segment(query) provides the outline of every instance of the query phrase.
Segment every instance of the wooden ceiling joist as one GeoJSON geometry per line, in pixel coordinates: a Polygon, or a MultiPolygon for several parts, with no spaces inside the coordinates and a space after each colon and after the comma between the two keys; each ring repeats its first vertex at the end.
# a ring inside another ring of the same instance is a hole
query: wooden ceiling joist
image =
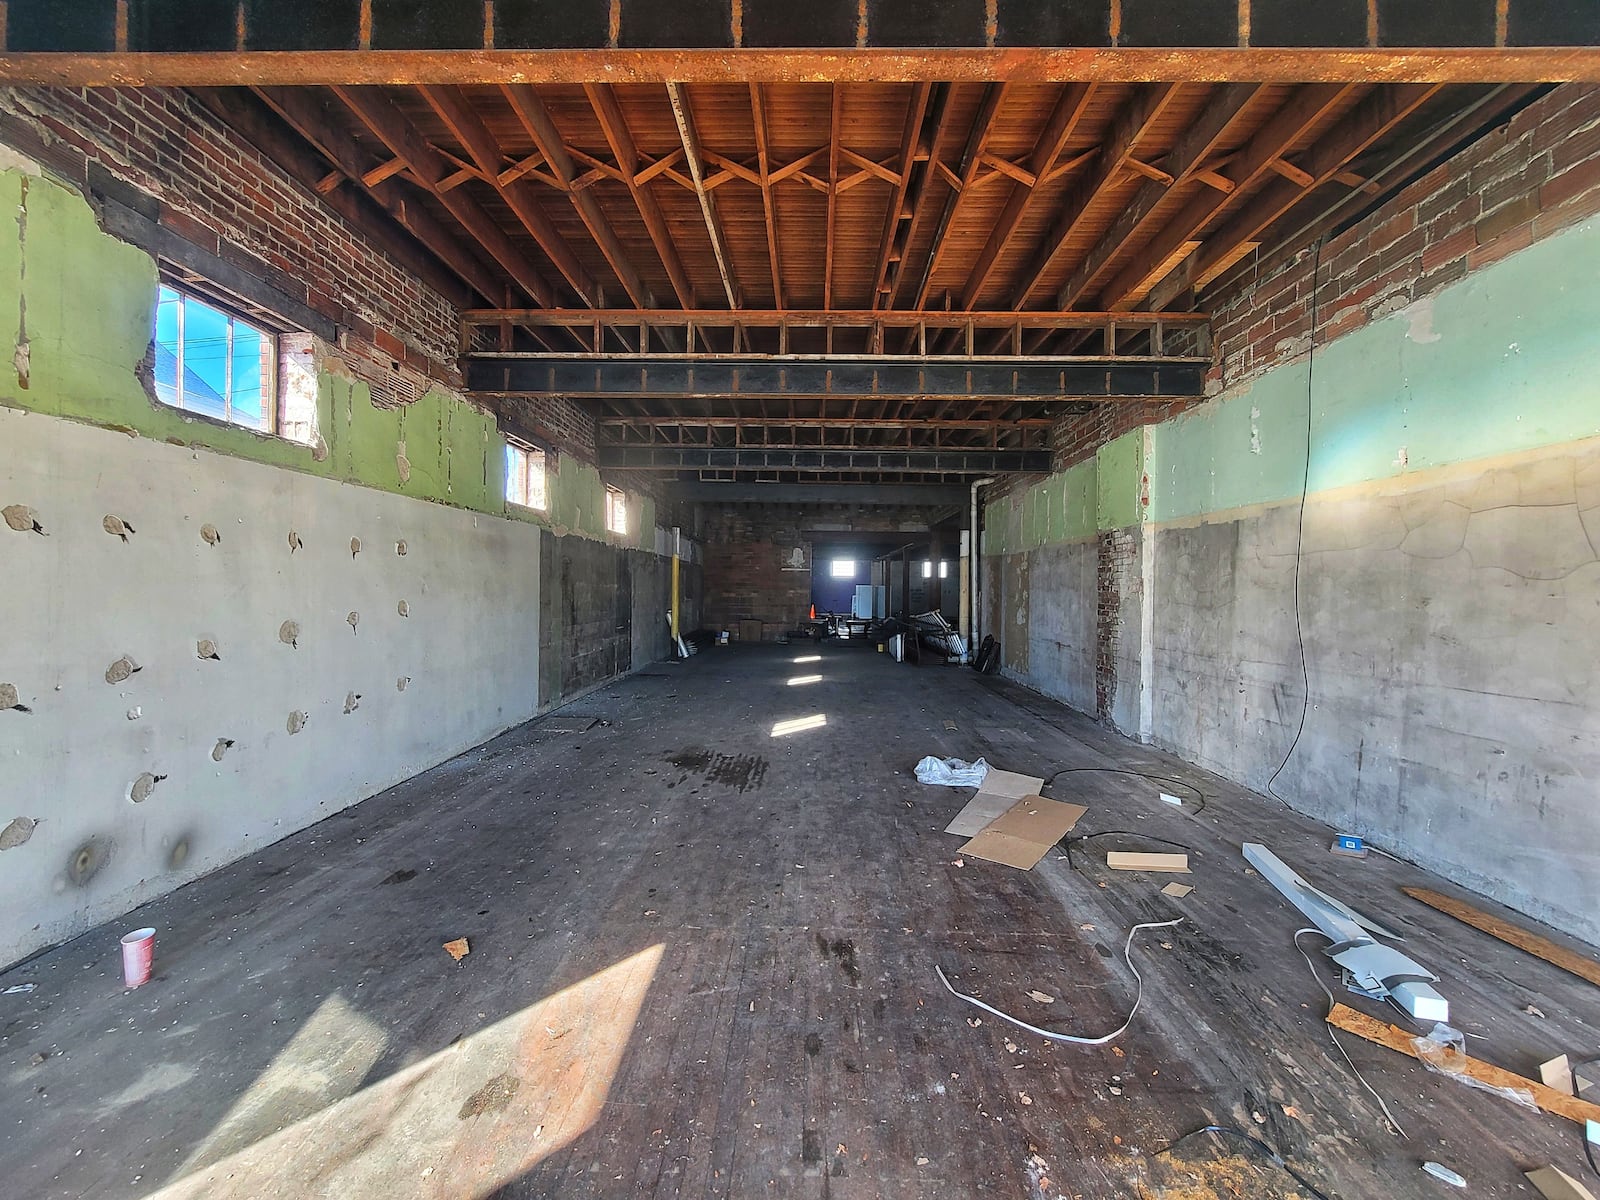
{"type": "MultiPolygon", "coordinates": [[[[374,88],[335,86],[331,92],[396,156],[405,160],[412,175],[427,188],[435,190],[440,180],[449,173],[441,154],[424,140],[401,111],[380,90],[374,88]]],[[[553,306],[559,302],[553,289],[523,256],[499,225],[470,195],[458,190],[435,192],[444,206],[523,290],[542,305],[553,306]]]]}
{"type": "Polygon", "coordinates": [[[960,308],[971,308],[976,305],[1004,250],[1035,199],[1038,183],[1056,163],[1077,130],[1095,92],[1094,84],[1074,84],[1063,88],[1037,141],[1025,178],[1019,178],[962,289],[959,302],[960,308]]]}
{"type": "Polygon", "coordinates": [[[1439,85],[1404,85],[1370,92],[1355,109],[1307,150],[1299,176],[1286,176],[1281,172],[1226,221],[1203,245],[1194,264],[1195,287],[1203,287],[1231,265],[1227,257],[1234,248],[1256,237],[1303,198],[1308,190],[1332,179],[1344,166],[1437,93],[1439,85]]]}
{"type": "Polygon", "coordinates": [[[1059,218],[1031,258],[1021,280],[1012,293],[1012,308],[1026,308],[1030,297],[1081,221],[1103,192],[1117,181],[1143,138],[1178,96],[1178,85],[1158,84],[1137,90],[1123,107],[1103,141],[1093,167],[1072,190],[1059,218]]]}
{"type": "Polygon", "coordinates": [[[553,178],[568,194],[572,206],[632,302],[642,307],[653,307],[655,302],[649,288],[644,284],[595,197],[578,182],[580,177],[573,159],[546,107],[535,89],[518,84],[502,87],[502,93],[549,169],[553,178]]]}
{"type": "Polygon", "coordinates": [[[1203,229],[1272,170],[1268,164],[1291,150],[1353,94],[1354,86],[1341,84],[1313,85],[1301,88],[1263,124],[1227,167],[1227,176],[1236,187],[1229,193],[1211,187],[1201,191],[1125,264],[1099,293],[1098,302],[1108,309],[1131,307],[1143,298],[1138,290],[1148,287],[1154,269],[1172,260],[1172,256],[1184,243],[1199,240],[1203,229]]]}
{"type": "Polygon", "coordinates": [[[668,81],[665,86],[689,171],[704,220],[722,285],[730,308],[739,308],[739,289],[734,277],[730,256],[726,247],[715,201],[706,185],[699,141],[686,89],[676,82],[668,81]]]}
{"type": "Polygon", "coordinates": [[[420,89],[423,96],[468,154],[483,180],[493,189],[585,303],[597,306],[601,301],[594,281],[573,250],[542,209],[525,176],[504,184],[499,179],[507,163],[504,156],[483,119],[455,87],[431,85],[420,89]]]}
{"type": "MultiPolygon", "coordinates": [[[[655,198],[646,188],[647,179],[641,179],[640,154],[613,90],[605,84],[589,84],[584,91],[619,168],[636,209],[681,305],[688,307],[696,307],[696,296],[665,219],[655,198]]],[[[650,165],[663,171],[662,163],[673,161],[671,155],[650,165]]]]}

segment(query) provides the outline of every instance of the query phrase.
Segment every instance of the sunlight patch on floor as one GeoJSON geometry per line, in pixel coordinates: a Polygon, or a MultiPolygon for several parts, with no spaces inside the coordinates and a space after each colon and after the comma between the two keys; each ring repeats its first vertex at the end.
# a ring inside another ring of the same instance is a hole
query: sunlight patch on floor
{"type": "MultiPolygon", "coordinates": [[[[345,1200],[386,1200],[394,1196],[484,1197],[524,1174],[545,1157],[574,1141],[598,1120],[665,948],[659,943],[507,1017],[366,1088],[318,1108],[285,1128],[242,1146],[236,1144],[250,1122],[244,1119],[280,1090],[287,1071],[316,1071],[315,1039],[334,1017],[363,1021],[346,1008],[323,1018],[331,999],[290,1044],[275,1062],[193,1158],[212,1161],[152,1194],[148,1200],[241,1200],[263,1196],[337,1196],[345,1200]]],[[[325,1070],[342,1075],[342,1057],[325,1070]]]]}

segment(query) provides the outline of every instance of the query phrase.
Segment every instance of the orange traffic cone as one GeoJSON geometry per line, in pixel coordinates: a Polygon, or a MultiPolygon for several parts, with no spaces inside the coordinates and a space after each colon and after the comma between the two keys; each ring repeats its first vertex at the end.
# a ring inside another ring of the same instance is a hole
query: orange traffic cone
{"type": "Polygon", "coordinates": [[[809,614],[809,619],[814,620],[816,619],[816,607],[813,601],[810,607],[809,614]]]}

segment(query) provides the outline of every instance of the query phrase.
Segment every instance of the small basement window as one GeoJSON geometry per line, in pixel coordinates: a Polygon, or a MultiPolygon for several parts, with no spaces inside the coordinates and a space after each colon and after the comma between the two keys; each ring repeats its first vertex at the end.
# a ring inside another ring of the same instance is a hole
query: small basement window
{"type": "MultiPolygon", "coordinates": [[[[922,560],[922,575],[924,579],[931,579],[933,575],[933,564],[931,560],[922,560]]],[[[938,564],[938,576],[941,580],[948,578],[949,560],[940,560],[938,564]]]]}
{"type": "Polygon", "coordinates": [[[507,503],[541,511],[547,510],[546,459],[544,451],[519,443],[507,440],[505,454],[506,483],[505,490],[507,503]]]}
{"type": "Polygon", "coordinates": [[[628,530],[628,519],[626,497],[620,489],[608,486],[606,490],[606,527],[609,532],[616,534],[626,534],[628,530]]]}
{"type": "Polygon", "coordinates": [[[830,576],[835,579],[854,579],[856,572],[856,564],[854,560],[848,559],[833,559],[830,563],[830,576]]]}
{"type": "Polygon", "coordinates": [[[277,433],[276,392],[277,352],[275,335],[189,293],[165,283],[159,289],[154,338],[154,376],[157,399],[165,405],[264,433],[277,433]]]}

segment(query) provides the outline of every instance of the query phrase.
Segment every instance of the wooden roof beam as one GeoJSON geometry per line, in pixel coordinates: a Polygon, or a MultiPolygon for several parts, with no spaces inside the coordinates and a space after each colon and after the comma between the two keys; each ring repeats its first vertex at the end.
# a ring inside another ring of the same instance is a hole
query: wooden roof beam
{"type": "Polygon", "coordinates": [[[1152,126],[1177,98],[1178,85],[1168,83],[1139,88],[1113,121],[1093,170],[1074,187],[1066,199],[1061,216],[1031,257],[1013,294],[1011,308],[1025,308],[1029,298],[1088,210],[1104,191],[1116,182],[1127,166],[1127,161],[1152,126]]]}
{"type": "MultiPolygon", "coordinates": [[[[494,270],[478,256],[478,252],[437,221],[415,197],[412,188],[394,177],[369,185],[363,179],[372,166],[372,158],[329,109],[322,94],[306,88],[258,88],[255,95],[301,137],[349,179],[363,186],[367,193],[447,268],[493,304],[504,296],[504,283],[494,270]]],[[[203,103],[227,93],[198,92],[203,103]]],[[[259,146],[255,135],[246,131],[259,146]]]]}
{"type": "Polygon", "coordinates": [[[546,107],[534,89],[525,85],[504,85],[501,91],[558,182],[568,193],[572,206],[634,305],[649,308],[655,306],[653,296],[636,271],[595,198],[574,182],[579,178],[575,163],[546,107]]]}
{"type": "Polygon", "coordinates": [[[589,83],[584,89],[632,198],[681,305],[688,308],[698,307],[694,290],[655,197],[645,187],[649,170],[667,170],[676,159],[677,151],[641,168],[641,157],[612,88],[608,85],[589,83]]]}
{"type": "MultiPolygon", "coordinates": [[[[925,153],[919,145],[917,156],[924,159],[922,170],[914,179],[907,202],[907,208],[912,216],[905,238],[898,246],[902,256],[895,269],[892,291],[885,307],[893,307],[900,297],[908,280],[907,265],[912,246],[919,242],[925,224],[932,219],[933,199],[938,190],[934,181],[942,179],[943,160],[959,133],[955,117],[957,85],[937,85],[940,89],[935,95],[936,120],[931,139],[925,153]]],[[[959,181],[952,172],[947,172],[958,187],[959,181]]]]}
{"type": "Polygon", "coordinates": [[[833,308],[833,269],[836,239],[836,233],[842,92],[838,84],[831,84],[830,89],[831,108],[828,147],[829,171],[826,211],[823,295],[823,308],[833,308]]]}
{"type": "Polygon", "coordinates": [[[694,187],[705,222],[725,294],[730,308],[739,308],[739,291],[733,274],[730,257],[725,243],[714,200],[706,184],[698,137],[686,90],[679,83],[668,81],[665,86],[694,187]]]}
{"type": "Polygon", "coordinates": [[[594,306],[600,302],[595,282],[564,238],[541,208],[527,180],[519,179],[507,184],[500,184],[499,173],[505,168],[506,158],[484,121],[457,89],[447,86],[425,85],[418,90],[466,152],[483,179],[500,197],[585,303],[594,306]]]}
{"type": "Polygon", "coordinates": [[[496,261],[519,286],[543,306],[556,306],[557,298],[550,286],[521,254],[504,231],[476,201],[459,190],[439,192],[436,185],[448,172],[442,155],[424,139],[401,111],[378,88],[335,85],[331,90],[393,154],[406,160],[413,175],[436,194],[450,213],[496,261]]]}
{"type": "MultiPolygon", "coordinates": [[[[1110,260],[1126,246],[1139,244],[1140,239],[1148,236],[1158,209],[1171,193],[1168,187],[1155,181],[1143,185],[1115,221],[1105,232],[1055,297],[1056,309],[1070,309],[1091,293],[1110,260]]],[[[1215,151],[1258,90],[1252,85],[1235,84],[1222,87],[1185,131],[1165,162],[1176,183],[1197,177],[1202,166],[1213,159],[1215,151]]]]}
{"type": "Polygon", "coordinates": [[[771,170],[767,115],[762,85],[752,82],[749,86],[759,173],[759,185],[762,196],[763,212],[774,296],[775,307],[782,309],[787,307],[782,276],[776,216],[772,193],[771,170]]]}
{"type": "MultiPolygon", "coordinates": [[[[894,188],[886,216],[877,256],[871,295],[867,301],[867,307],[878,308],[882,298],[891,294],[886,279],[910,184],[916,164],[915,155],[932,88],[929,83],[917,83],[913,88],[901,141],[900,170],[894,181],[894,188]]],[[[881,332],[874,334],[873,352],[882,350],[881,332]]]]}
{"type": "Polygon", "coordinates": [[[1229,163],[1228,179],[1234,184],[1234,191],[1226,192],[1213,188],[1197,193],[1173,219],[1163,222],[1161,230],[1134,255],[1099,293],[1098,302],[1106,309],[1128,308],[1137,301],[1129,299],[1140,287],[1148,285],[1152,272],[1170,260],[1183,243],[1199,240],[1203,228],[1272,169],[1269,164],[1301,141],[1329,112],[1347,100],[1355,85],[1339,84],[1315,84],[1301,88],[1250,139],[1229,163]]]}
{"type": "Polygon", "coordinates": [[[1096,90],[1094,84],[1074,84],[1063,88],[1030,157],[1028,172],[1033,178],[1019,181],[1012,191],[962,290],[959,303],[961,308],[970,309],[974,306],[992,274],[1005,246],[1027,213],[1037,195],[1037,184],[1055,164],[1076,131],[1096,90]]]}
{"type": "Polygon", "coordinates": [[[1231,265],[1228,256],[1237,245],[1256,240],[1265,229],[1300,201],[1310,190],[1331,180],[1352,160],[1403,121],[1440,90],[1441,84],[1416,84],[1377,89],[1367,95],[1360,104],[1307,150],[1295,175],[1284,171],[1281,157],[1270,160],[1268,168],[1280,176],[1258,192],[1203,244],[1194,263],[1193,276],[1196,289],[1203,288],[1231,265]]]}
{"type": "Polygon", "coordinates": [[[987,85],[984,98],[974,119],[960,163],[960,186],[952,190],[946,198],[913,305],[918,308],[924,307],[933,281],[947,248],[947,235],[959,207],[963,191],[972,181],[981,163],[981,159],[993,130],[996,116],[1009,88],[1007,83],[987,85]]]}

